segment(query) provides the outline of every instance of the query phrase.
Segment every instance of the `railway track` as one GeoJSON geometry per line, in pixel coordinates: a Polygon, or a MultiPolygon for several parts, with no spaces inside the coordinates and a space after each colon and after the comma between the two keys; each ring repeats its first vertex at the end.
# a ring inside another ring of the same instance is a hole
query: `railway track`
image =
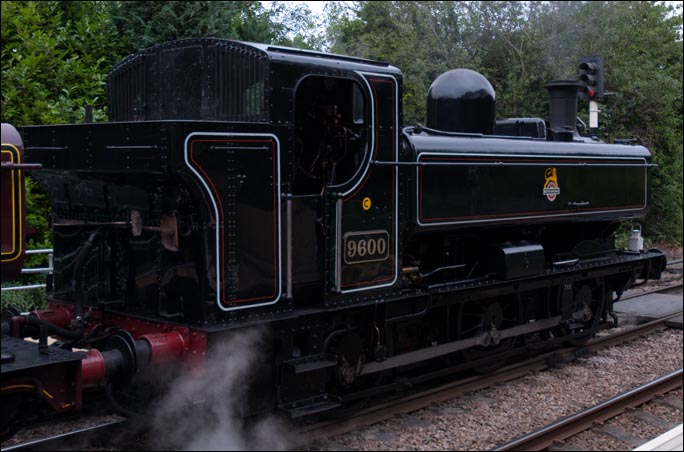
{"type": "Polygon", "coordinates": [[[684,286],[682,282],[678,282],[664,286],[658,287],[648,290],[642,292],[630,291],[631,293],[619,299],[622,301],[630,299],[655,293],[662,293],[664,294],[681,292],[681,291],[684,286]]]}
{"type": "MultiPolygon", "coordinates": [[[[559,365],[590,353],[644,336],[668,327],[667,322],[681,315],[682,311],[647,323],[626,331],[592,339],[584,345],[576,347],[568,347],[539,355],[529,360],[506,367],[490,375],[480,375],[471,377],[374,406],[360,411],[349,419],[328,421],[306,426],[300,430],[301,436],[306,438],[306,444],[321,438],[327,438],[349,432],[361,426],[374,424],[391,418],[397,414],[415,411],[435,403],[457,397],[463,394],[515,379],[528,373],[559,365]]],[[[620,300],[625,300],[656,293],[681,293],[684,284],[681,281],[644,291],[629,293],[620,300]]],[[[668,267],[683,264],[681,259],[668,262],[668,267]]]]}
{"type": "Polygon", "coordinates": [[[19,433],[19,438],[14,437],[2,442],[2,452],[35,450],[39,451],[46,450],[74,450],[106,435],[110,437],[118,437],[122,435],[129,424],[127,419],[113,414],[100,415],[93,418],[86,414],[64,421],[38,424],[26,432],[19,433]]]}
{"type": "Polygon", "coordinates": [[[641,337],[668,328],[667,321],[678,316],[681,312],[637,326],[632,329],[606,336],[594,338],[581,346],[564,348],[539,355],[528,360],[505,367],[490,375],[480,375],[471,377],[414,394],[368,408],[359,412],[352,418],[341,420],[329,421],[303,427],[300,431],[302,438],[306,438],[306,443],[312,442],[318,439],[327,438],[352,431],[361,426],[377,423],[391,418],[398,414],[412,412],[426,407],[432,404],[457,397],[466,393],[483,389],[518,378],[532,372],[556,366],[573,360],[578,357],[583,357],[593,352],[641,337]]]}
{"type": "Polygon", "coordinates": [[[618,416],[627,410],[645,403],[657,396],[661,395],[680,387],[683,385],[683,370],[681,369],[612,398],[594,406],[567,417],[534,431],[511,440],[493,449],[495,451],[528,450],[532,451],[543,450],[559,441],[565,440],[579,433],[589,429],[596,424],[618,416]]]}

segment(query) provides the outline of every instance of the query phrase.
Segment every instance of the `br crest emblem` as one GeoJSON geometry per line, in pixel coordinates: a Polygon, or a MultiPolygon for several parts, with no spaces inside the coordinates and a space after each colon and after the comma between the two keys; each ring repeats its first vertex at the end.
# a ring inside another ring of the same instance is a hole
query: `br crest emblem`
{"type": "Polygon", "coordinates": [[[558,182],[557,176],[557,172],[556,168],[547,168],[545,172],[545,182],[543,190],[543,195],[546,196],[549,201],[554,201],[560,193],[560,188],[558,182]]]}

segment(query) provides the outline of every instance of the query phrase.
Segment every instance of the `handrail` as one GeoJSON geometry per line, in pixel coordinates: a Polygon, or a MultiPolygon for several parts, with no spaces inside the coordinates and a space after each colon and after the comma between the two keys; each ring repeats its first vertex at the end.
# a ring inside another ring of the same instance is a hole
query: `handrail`
{"type": "MultiPolygon", "coordinates": [[[[50,249],[43,249],[25,250],[25,255],[48,254],[48,267],[28,268],[24,268],[21,270],[21,274],[50,274],[54,271],[53,260],[53,249],[49,248],[50,249]]],[[[5,291],[32,290],[33,289],[45,288],[47,284],[31,284],[22,286],[2,287],[0,290],[4,292],[5,291]]]]}

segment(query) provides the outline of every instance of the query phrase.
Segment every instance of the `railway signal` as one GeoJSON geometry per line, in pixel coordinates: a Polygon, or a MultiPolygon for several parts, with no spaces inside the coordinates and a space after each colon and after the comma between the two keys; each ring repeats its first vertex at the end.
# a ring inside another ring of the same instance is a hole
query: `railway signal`
{"type": "Polygon", "coordinates": [[[601,56],[588,56],[580,58],[579,71],[579,77],[584,86],[583,94],[583,98],[591,100],[601,99],[604,95],[604,73],[603,60],[601,56]]]}
{"type": "Polygon", "coordinates": [[[590,108],[590,132],[591,136],[597,136],[598,132],[598,116],[600,111],[598,107],[598,101],[602,99],[606,93],[604,87],[604,71],[603,60],[601,56],[586,56],[580,58],[579,71],[580,82],[584,85],[579,94],[582,99],[589,100],[590,108]]]}

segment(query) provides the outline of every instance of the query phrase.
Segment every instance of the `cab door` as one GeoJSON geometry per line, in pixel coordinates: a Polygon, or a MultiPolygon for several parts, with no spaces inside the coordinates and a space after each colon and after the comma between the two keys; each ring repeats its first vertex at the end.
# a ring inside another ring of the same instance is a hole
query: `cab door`
{"type": "MultiPolygon", "coordinates": [[[[398,105],[399,87],[396,79],[392,76],[370,73],[357,73],[361,76],[362,87],[365,92],[368,132],[366,143],[367,151],[356,173],[347,181],[338,185],[326,186],[326,209],[328,214],[329,242],[327,291],[329,295],[364,291],[393,286],[397,280],[398,272],[398,198],[397,166],[391,163],[398,162],[398,105]]],[[[328,298],[328,303],[339,303],[333,298],[328,298]]]]}

